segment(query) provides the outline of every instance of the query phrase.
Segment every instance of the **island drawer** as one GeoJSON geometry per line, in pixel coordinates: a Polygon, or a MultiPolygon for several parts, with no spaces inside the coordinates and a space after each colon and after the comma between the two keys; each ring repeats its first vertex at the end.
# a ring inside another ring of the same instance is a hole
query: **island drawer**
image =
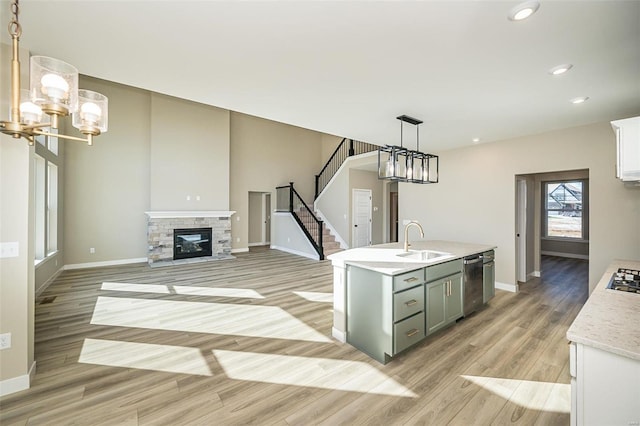
{"type": "Polygon", "coordinates": [[[417,270],[406,273],[399,275],[393,276],[393,292],[404,290],[415,286],[424,283],[424,269],[421,268],[417,270]]]}
{"type": "Polygon", "coordinates": [[[463,268],[463,263],[462,259],[457,259],[455,260],[427,267],[425,275],[426,277],[426,281],[430,282],[438,279],[444,277],[461,272],[463,268]]]}
{"type": "Polygon", "coordinates": [[[420,284],[419,286],[394,294],[394,323],[414,314],[424,310],[424,287],[420,284]]]}
{"type": "Polygon", "coordinates": [[[425,337],[425,332],[424,328],[425,324],[425,318],[422,312],[418,314],[394,325],[394,354],[398,353],[421,340],[425,337]]]}

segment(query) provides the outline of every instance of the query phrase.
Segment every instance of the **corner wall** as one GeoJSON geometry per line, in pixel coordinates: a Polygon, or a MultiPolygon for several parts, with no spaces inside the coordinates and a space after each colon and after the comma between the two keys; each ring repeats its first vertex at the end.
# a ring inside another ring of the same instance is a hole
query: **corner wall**
{"type": "MultiPolygon", "coordinates": [[[[230,209],[236,211],[232,221],[232,248],[236,251],[248,251],[249,233],[249,192],[272,192],[272,211],[275,205],[275,188],[293,181],[295,188],[308,205],[312,205],[315,187],[314,175],[322,168],[322,134],[317,132],[239,113],[231,112],[230,185],[230,209]]],[[[273,221],[274,227],[272,234],[276,232],[276,226],[273,221]]]]}

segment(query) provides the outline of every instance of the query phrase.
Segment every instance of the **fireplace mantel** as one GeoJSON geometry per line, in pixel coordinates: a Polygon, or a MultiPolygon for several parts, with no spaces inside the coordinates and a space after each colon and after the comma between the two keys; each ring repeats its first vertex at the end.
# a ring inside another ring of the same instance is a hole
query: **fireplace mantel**
{"type": "Polygon", "coordinates": [[[235,211],[149,211],[144,213],[151,219],[166,218],[191,218],[214,217],[229,217],[235,213],[235,211]]]}

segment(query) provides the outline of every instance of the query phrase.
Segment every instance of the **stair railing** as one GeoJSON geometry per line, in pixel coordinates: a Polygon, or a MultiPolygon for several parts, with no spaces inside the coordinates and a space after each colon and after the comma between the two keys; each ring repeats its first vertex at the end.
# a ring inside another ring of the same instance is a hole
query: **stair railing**
{"type": "Polygon", "coordinates": [[[377,150],[379,146],[351,139],[343,138],[341,142],[335,150],[320,172],[315,177],[315,189],[314,200],[318,198],[318,197],[347,158],[352,156],[370,152],[377,150]]]}
{"type": "Polygon", "coordinates": [[[276,187],[276,211],[283,212],[290,212],[318,254],[320,260],[324,260],[323,241],[323,221],[318,219],[313,212],[300,196],[294,188],[294,183],[290,181],[289,185],[276,187]],[[312,219],[310,223],[304,221],[302,216],[312,219]]]}

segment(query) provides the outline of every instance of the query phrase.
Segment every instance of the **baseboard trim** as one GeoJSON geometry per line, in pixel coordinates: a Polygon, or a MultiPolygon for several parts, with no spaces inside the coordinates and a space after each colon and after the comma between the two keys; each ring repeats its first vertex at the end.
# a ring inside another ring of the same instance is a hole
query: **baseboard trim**
{"type": "Polygon", "coordinates": [[[517,283],[515,284],[511,284],[499,282],[495,282],[495,288],[501,290],[516,293],[519,291],[519,287],[517,283]]]}
{"type": "Polygon", "coordinates": [[[319,260],[319,257],[316,253],[314,257],[314,255],[300,251],[274,245],[271,245],[270,248],[301,256],[315,260],[319,260]]]}
{"type": "Polygon", "coordinates": [[[541,251],[541,255],[555,256],[557,257],[572,258],[576,259],[589,260],[589,256],[587,255],[575,254],[559,252],[547,251],[541,251]]]}
{"type": "Polygon", "coordinates": [[[249,242],[248,247],[263,246],[269,245],[269,242],[257,242],[255,243],[250,243],[249,242]]]}
{"type": "Polygon", "coordinates": [[[17,377],[4,380],[0,382],[0,397],[4,396],[25,390],[30,389],[30,383],[32,382],[35,375],[36,367],[36,362],[34,361],[31,366],[28,373],[17,377]]]}
{"type": "Polygon", "coordinates": [[[39,297],[48,287],[64,270],[64,266],[60,268],[47,280],[36,290],[35,295],[37,297],[39,297]]]}
{"type": "Polygon", "coordinates": [[[534,277],[538,277],[538,279],[541,275],[540,271],[533,271],[531,275],[534,277]]]}
{"type": "Polygon", "coordinates": [[[64,270],[69,270],[90,268],[110,266],[115,266],[128,264],[139,263],[147,263],[148,259],[145,257],[143,258],[139,258],[123,259],[108,261],[93,262],[77,264],[69,264],[64,266],[64,270]]]}
{"type": "Polygon", "coordinates": [[[242,253],[249,252],[249,248],[248,247],[246,248],[239,248],[233,249],[232,248],[231,253],[242,253]]]}
{"type": "Polygon", "coordinates": [[[346,343],[346,333],[339,330],[334,327],[332,327],[332,337],[337,340],[343,343],[346,343]]]}

